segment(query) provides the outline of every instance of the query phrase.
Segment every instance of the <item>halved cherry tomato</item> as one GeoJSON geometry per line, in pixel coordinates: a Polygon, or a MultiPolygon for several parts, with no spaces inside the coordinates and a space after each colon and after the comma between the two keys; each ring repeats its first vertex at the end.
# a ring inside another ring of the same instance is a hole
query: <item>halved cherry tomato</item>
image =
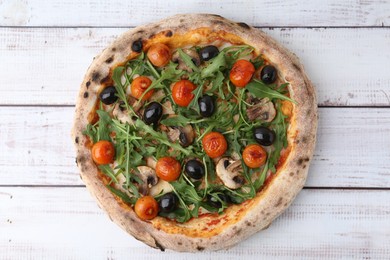
{"type": "Polygon", "coordinates": [[[168,181],[173,181],[177,179],[180,175],[181,171],[181,167],[179,162],[175,159],[172,157],[161,157],[157,162],[155,170],[156,171],[156,175],[163,180],[168,181]]]}
{"type": "Polygon", "coordinates": [[[140,76],[136,78],[135,78],[132,83],[131,86],[131,95],[136,98],[138,99],[143,95],[143,97],[142,98],[142,100],[147,100],[153,95],[154,89],[150,90],[146,93],[144,95],[142,94],[144,93],[151,84],[153,82],[148,77],[144,76],[140,76]]]}
{"type": "Polygon", "coordinates": [[[151,196],[146,196],[139,198],[136,202],[134,208],[136,214],[140,219],[145,220],[150,220],[156,217],[158,213],[158,204],[156,200],[151,196]]]}
{"type": "Polygon", "coordinates": [[[244,150],[242,155],[244,162],[248,167],[253,168],[257,168],[265,164],[267,158],[267,154],[263,147],[257,144],[252,144],[247,146],[244,150]]]}
{"type": "Polygon", "coordinates": [[[112,163],[114,159],[115,154],[115,150],[114,145],[110,142],[105,140],[101,140],[93,145],[92,148],[92,158],[95,163],[99,165],[112,163]]]}
{"type": "Polygon", "coordinates": [[[154,66],[158,67],[162,67],[166,65],[167,65],[171,58],[171,52],[168,46],[162,43],[158,43],[151,45],[147,53],[147,56],[149,60],[154,66]]]}
{"type": "Polygon", "coordinates": [[[239,60],[234,63],[234,64],[230,72],[230,81],[237,87],[243,88],[248,84],[252,77],[255,71],[255,69],[254,65],[250,62],[246,60],[239,60]]]}
{"type": "Polygon", "coordinates": [[[203,137],[202,142],[203,148],[208,156],[211,158],[216,158],[221,156],[226,152],[227,148],[227,142],[225,138],[221,133],[217,132],[210,132],[203,137]]]}
{"type": "Polygon", "coordinates": [[[178,105],[182,107],[187,107],[191,102],[195,95],[191,92],[196,89],[196,85],[194,85],[191,81],[187,80],[181,80],[177,82],[173,85],[172,91],[172,95],[174,102],[178,105]]]}

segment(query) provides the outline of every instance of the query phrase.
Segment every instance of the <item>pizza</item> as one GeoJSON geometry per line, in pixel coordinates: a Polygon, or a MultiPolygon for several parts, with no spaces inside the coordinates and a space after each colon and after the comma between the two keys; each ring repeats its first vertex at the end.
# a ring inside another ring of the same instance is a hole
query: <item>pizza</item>
{"type": "Polygon", "coordinates": [[[135,238],[154,248],[187,251],[217,250],[230,247],[265,228],[288,207],[304,185],[315,145],[317,124],[317,109],[315,91],[297,57],[263,32],[244,23],[233,22],[218,15],[202,14],[187,14],[174,16],[158,22],[134,28],[123,34],[94,59],[86,74],[77,99],[73,135],[77,155],[76,160],[86,187],[111,219],[135,238]]]}

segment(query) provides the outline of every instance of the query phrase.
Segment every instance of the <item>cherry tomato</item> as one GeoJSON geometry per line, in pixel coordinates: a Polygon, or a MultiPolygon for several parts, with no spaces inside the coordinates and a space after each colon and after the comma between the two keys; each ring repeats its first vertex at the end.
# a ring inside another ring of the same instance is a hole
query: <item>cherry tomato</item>
{"type": "Polygon", "coordinates": [[[153,82],[148,77],[144,76],[140,76],[136,78],[135,78],[132,83],[131,86],[131,92],[132,96],[138,99],[141,98],[142,94],[142,100],[147,100],[152,96],[154,91],[153,89],[148,91],[147,93],[143,95],[143,93],[144,93],[151,84],[153,82]]]}
{"type": "Polygon", "coordinates": [[[156,175],[163,180],[168,181],[173,181],[177,179],[180,175],[181,171],[181,167],[179,162],[175,159],[172,157],[162,157],[157,161],[156,168],[156,175]]]}
{"type": "Polygon", "coordinates": [[[208,156],[211,158],[216,158],[221,156],[226,152],[227,148],[227,142],[225,138],[221,133],[217,132],[210,132],[203,137],[202,142],[203,148],[208,156]]]}
{"type": "Polygon", "coordinates": [[[115,154],[115,150],[114,146],[111,142],[103,140],[101,140],[93,145],[92,148],[92,158],[95,163],[99,165],[112,163],[114,159],[115,154]]]}
{"type": "Polygon", "coordinates": [[[138,217],[143,220],[150,220],[156,217],[158,213],[158,204],[156,200],[151,196],[145,196],[138,199],[134,207],[135,212],[138,217]]]}
{"type": "Polygon", "coordinates": [[[196,85],[194,85],[191,81],[187,80],[181,80],[177,82],[173,85],[172,91],[172,95],[174,102],[178,105],[182,107],[187,107],[191,102],[195,95],[191,92],[196,89],[196,85]]]}
{"type": "Polygon", "coordinates": [[[248,84],[252,77],[255,71],[255,69],[254,65],[250,62],[246,60],[238,60],[233,66],[230,72],[230,79],[233,84],[237,87],[243,88],[248,84]]]}
{"type": "Polygon", "coordinates": [[[265,164],[267,158],[267,154],[263,147],[257,144],[252,144],[247,146],[244,150],[242,155],[244,162],[248,167],[253,168],[257,168],[265,164]]]}
{"type": "Polygon", "coordinates": [[[171,52],[168,46],[164,44],[160,43],[156,43],[156,44],[151,45],[147,53],[147,56],[149,60],[154,66],[158,67],[162,67],[166,65],[167,65],[171,58],[171,52]]]}

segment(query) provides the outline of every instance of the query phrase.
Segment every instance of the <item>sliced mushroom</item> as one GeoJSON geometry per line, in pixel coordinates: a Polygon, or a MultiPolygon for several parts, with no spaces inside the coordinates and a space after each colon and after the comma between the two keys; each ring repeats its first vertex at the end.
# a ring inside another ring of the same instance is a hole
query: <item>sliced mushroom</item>
{"type": "Polygon", "coordinates": [[[191,125],[187,125],[184,127],[168,127],[168,130],[167,135],[170,141],[174,142],[178,140],[181,146],[186,147],[192,144],[195,136],[194,131],[191,125]]]}
{"type": "MultiPolygon", "coordinates": [[[[112,112],[114,117],[115,117],[122,123],[126,123],[133,124],[136,119],[136,117],[135,116],[131,117],[130,116],[129,112],[127,110],[123,101],[119,101],[114,107],[112,112]]],[[[131,97],[130,97],[128,101],[130,106],[133,108],[134,112],[136,112],[139,117],[141,116],[141,113],[139,113],[140,108],[144,105],[144,101],[142,101],[137,104],[137,100],[135,98],[131,97]]]]}
{"type": "Polygon", "coordinates": [[[245,178],[241,175],[242,169],[242,165],[240,160],[235,161],[231,159],[227,158],[221,158],[217,164],[216,169],[216,173],[218,177],[219,177],[226,187],[233,189],[237,189],[241,187],[245,182],[245,178]]]}
{"type": "MultiPolygon", "coordinates": [[[[172,61],[179,64],[178,67],[178,69],[185,70],[189,72],[192,72],[192,69],[188,67],[184,61],[182,60],[178,51],[176,51],[172,56],[172,61]]],[[[182,49],[184,53],[185,53],[190,56],[195,66],[199,66],[201,63],[199,55],[196,50],[192,49],[182,49]]]]}
{"type": "Polygon", "coordinates": [[[268,98],[264,98],[262,99],[253,99],[249,101],[249,102],[253,105],[248,108],[247,109],[247,115],[249,120],[252,121],[257,120],[261,120],[266,122],[270,122],[274,119],[276,115],[276,111],[273,103],[268,98]]]}
{"type": "Polygon", "coordinates": [[[158,178],[154,169],[150,167],[146,166],[137,166],[138,172],[135,172],[135,175],[141,179],[143,183],[142,184],[138,184],[138,188],[139,192],[143,195],[148,195],[150,190],[152,186],[156,185],[158,182],[158,178]]]}

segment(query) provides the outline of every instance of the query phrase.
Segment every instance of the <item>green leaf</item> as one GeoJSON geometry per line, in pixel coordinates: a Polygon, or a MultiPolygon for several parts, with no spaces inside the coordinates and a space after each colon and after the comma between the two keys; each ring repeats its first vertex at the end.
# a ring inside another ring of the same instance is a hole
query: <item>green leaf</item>
{"type": "Polygon", "coordinates": [[[97,131],[98,141],[103,140],[111,141],[110,133],[111,131],[111,127],[110,127],[112,120],[110,116],[106,111],[102,110],[97,110],[96,113],[98,114],[99,118],[97,131]]]}
{"type": "Polygon", "coordinates": [[[201,73],[201,77],[204,78],[210,77],[212,76],[219,71],[220,71],[220,69],[226,66],[225,52],[221,51],[216,57],[212,59],[208,65],[204,68],[202,69],[201,73]]]}
{"type": "Polygon", "coordinates": [[[137,199],[138,198],[132,197],[130,197],[125,193],[121,191],[116,189],[109,185],[106,185],[107,188],[114,194],[120,198],[125,202],[134,205],[136,203],[137,199]]]}
{"type": "Polygon", "coordinates": [[[96,143],[98,140],[97,132],[98,132],[96,127],[90,124],[88,124],[86,129],[83,132],[83,134],[88,136],[91,139],[93,143],[96,143]]]}
{"type": "Polygon", "coordinates": [[[168,126],[183,126],[187,125],[190,120],[184,116],[180,114],[178,115],[173,117],[169,117],[160,121],[161,124],[168,126]]]}
{"type": "Polygon", "coordinates": [[[252,94],[256,97],[260,98],[264,98],[267,97],[271,100],[275,99],[286,100],[287,100],[296,104],[296,101],[293,100],[277,91],[270,88],[266,85],[260,81],[255,80],[246,85],[246,89],[252,94]]]}
{"type": "Polygon", "coordinates": [[[199,68],[193,63],[192,59],[188,54],[184,53],[182,49],[179,49],[177,50],[179,54],[181,59],[183,60],[185,64],[195,72],[198,72],[199,70],[199,68]]]}
{"type": "Polygon", "coordinates": [[[105,164],[107,165],[99,165],[98,167],[102,172],[104,174],[111,178],[111,180],[115,182],[116,183],[118,183],[118,181],[116,177],[116,175],[113,170],[110,166],[111,165],[105,164]]]}

